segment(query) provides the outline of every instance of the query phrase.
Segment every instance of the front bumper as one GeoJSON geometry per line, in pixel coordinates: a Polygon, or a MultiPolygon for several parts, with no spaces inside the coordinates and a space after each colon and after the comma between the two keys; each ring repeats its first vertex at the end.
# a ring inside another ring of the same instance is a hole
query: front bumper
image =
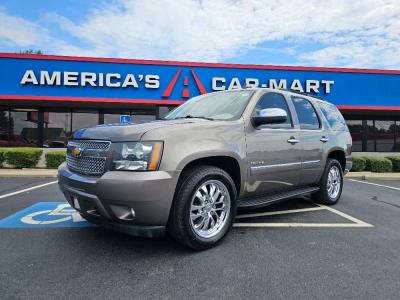
{"type": "Polygon", "coordinates": [[[92,177],[80,175],[70,171],[64,162],[59,168],[58,175],[59,187],[72,207],[79,211],[84,218],[99,225],[133,235],[152,237],[164,234],[173,200],[175,189],[179,176],[179,172],[152,171],[146,172],[113,171],[107,172],[100,177],[92,177]]]}

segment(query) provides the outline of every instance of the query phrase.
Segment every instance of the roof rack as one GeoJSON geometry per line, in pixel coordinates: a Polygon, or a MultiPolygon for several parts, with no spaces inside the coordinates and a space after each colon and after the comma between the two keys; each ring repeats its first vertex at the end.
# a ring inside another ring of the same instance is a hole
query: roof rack
{"type": "Polygon", "coordinates": [[[297,94],[306,96],[311,97],[324,101],[327,101],[324,98],[319,96],[304,92],[302,92],[294,90],[289,89],[279,88],[279,90],[286,91],[297,94]]]}

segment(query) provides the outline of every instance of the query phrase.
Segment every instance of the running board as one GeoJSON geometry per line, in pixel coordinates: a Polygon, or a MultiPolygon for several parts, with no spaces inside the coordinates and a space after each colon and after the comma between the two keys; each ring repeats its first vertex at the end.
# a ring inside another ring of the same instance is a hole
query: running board
{"type": "Polygon", "coordinates": [[[285,200],[301,196],[315,192],[319,191],[319,187],[313,187],[305,187],[290,191],[286,192],[282,192],[274,194],[263,196],[248,198],[241,199],[238,203],[238,209],[243,209],[256,208],[268,205],[285,200]]]}

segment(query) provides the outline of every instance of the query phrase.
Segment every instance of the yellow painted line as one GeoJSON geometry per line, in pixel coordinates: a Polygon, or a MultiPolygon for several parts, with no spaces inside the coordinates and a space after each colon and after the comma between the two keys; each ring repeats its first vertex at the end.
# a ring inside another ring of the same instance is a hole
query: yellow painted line
{"type": "Polygon", "coordinates": [[[353,228],[357,228],[374,227],[373,225],[366,223],[361,224],[355,223],[234,223],[233,227],[259,227],[261,228],[270,227],[297,228],[328,228],[326,227],[333,228],[346,228],[344,227],[353,228]]]}
{"type": "Polygon", "coordinates": [[[265,212],[249,214],[239,215],[235,218],[238,219],[254,217],[268,216],[285,214],[298,213],[314,211],[323,210],[326,208],[319,206],[315,207],[302,209],[298,209],[288,210],[279,211],[265,212]]]}
{"type": "Polygon", "coordinates": [[[370,225],[366,227],[373,227],[372,225],[362,221],[358,219],[347,214],[332,208],[332,207],[327,206],[323,205],[318,205],[321,207],[344,218],[350,221],[356,223],[354,224],[365,225],[370,225]]]}

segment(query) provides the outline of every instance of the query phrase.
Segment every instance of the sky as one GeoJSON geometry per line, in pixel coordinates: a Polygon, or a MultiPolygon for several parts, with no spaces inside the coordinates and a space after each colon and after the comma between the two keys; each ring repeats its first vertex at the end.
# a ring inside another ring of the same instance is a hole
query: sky
{"type": "Polygon", "coordinates": [[[73,0],[0,0],[0,52],[17,52],[29,49],[40,50],[45,54],[166,60],[256,64],[394,69],[400,69],[400,0],[241,0],[230,1],[226,0],[109,0],[105,1],[73,0]]]}

